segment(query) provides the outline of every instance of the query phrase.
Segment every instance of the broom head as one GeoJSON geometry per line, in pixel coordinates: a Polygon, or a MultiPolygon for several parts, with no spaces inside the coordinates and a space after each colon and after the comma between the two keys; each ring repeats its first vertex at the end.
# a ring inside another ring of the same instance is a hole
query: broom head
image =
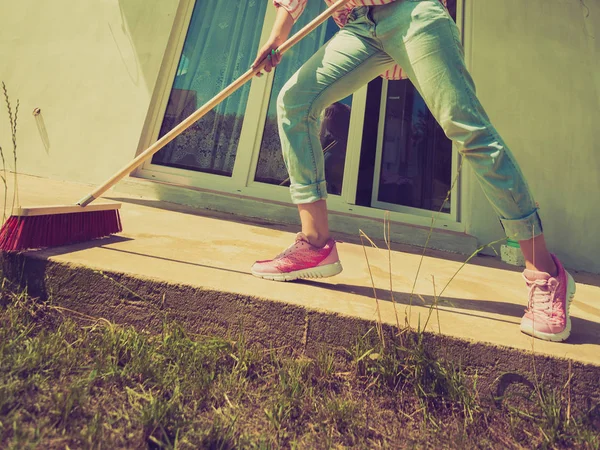
{"type": "Polygon", "coordinates": [[[69,206],[51,206],[24,208],[17,209],[8,219],[0,231],[0,250],[7,252],[12,252],[58,246],[87,241],[104,237],[122,231],[119,213],[120,203],[102,203],[82,207],[77,205],[69,206]]]}

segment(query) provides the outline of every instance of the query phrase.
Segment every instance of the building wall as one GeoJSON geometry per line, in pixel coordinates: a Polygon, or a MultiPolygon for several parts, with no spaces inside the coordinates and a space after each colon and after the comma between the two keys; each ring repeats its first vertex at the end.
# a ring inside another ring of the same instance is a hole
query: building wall
{"type": "MultiPolygon", "coordinates": [[[[65,180],[99,183],[121,167],[135,154],[171,32],[181,32],[173,26],[180,0],[108,0],[93,2],[23,0],[15,2],[2,1],[0,36],[0,80],[6,82],[14,102],[20,98],[19,139],[19,170],[25,173],[65,180]],[[43,113],[36,119],[30,112],[39,107],[43,113]]],[[[594,0],[466,0],[465,32],[467,56],[482,100],[496,126],[516,155],[541,207],[541,212],[550,246],[572,267],[600,273],[600,241],[595,232],[600,219],[600,210],[597,206],[600,192],[600,152],[598,119],[600,115],[600,48],[597,41],[600,28],[600,4],[594,0]]],[[[481,191],[467,169],[463,219],[467,230],[485,244],[502,236],[502,231],[481,191]]],[[[9,126],[3,106],[0,110],[0,144],[9,149],[9,126]]]]}
{"type": "MultiPolygon", "coordinates": [[[[597,231],[600,219],[600,84],[600,2],[593,0],[467,0],[465,30],[468,56],[479,95],[493,122],[512,150],[521,166],[539,205],[545,233],[551,249],[561,257],[568,266],[600,273],[600,238],[597,231]]],[[[477,236],[481,243],[491,242],[503,235],[492,210],[473,177],[467,177],[466,231],[477,236]]]]}
{"type": "MultiPolygon", "coordinates": [[[[101,182],[131,159],[135,154],[178,6],[180,0],[113,0],[91,1],[55,0],[23,0],[16,2],[0,0],[0,79],[6,83],[13,101],[20,100],[18,127],[18,168],[21,172],[60,179],[97,183],[101,182]],[[36,119],[32,114],[33,108],[41,108],[41,115],[36,119]]],[[[9,149],[9,127],[3,100],[0,110],[0,144],[9,149]]]]}

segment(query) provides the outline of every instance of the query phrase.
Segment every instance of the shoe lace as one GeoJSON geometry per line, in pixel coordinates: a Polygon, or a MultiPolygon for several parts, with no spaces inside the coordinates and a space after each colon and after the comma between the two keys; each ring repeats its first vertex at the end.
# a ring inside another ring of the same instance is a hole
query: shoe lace
{"type": "Polygon", "coordinates": [[[564,317],[564,313],[559,302],[555,300],[557,290],[559,283],[554,277],[546,280],[532,280],[526,279],[526,282],[529,288],[529,298],[527,312],[531,312],[535,314],[542,314],[550,320],[559,321],[564,317]]]}
{"type": "Polygon", "coordinates": [[[292,244],[285,250],[281,253],[275,257],[275,259],[279,259],[284,257],[288,255],[298,248],[298,245],[303,242],[308,244],[308,240],[307,237],[301,232],[296,235],[294,243],[292,244]]]}

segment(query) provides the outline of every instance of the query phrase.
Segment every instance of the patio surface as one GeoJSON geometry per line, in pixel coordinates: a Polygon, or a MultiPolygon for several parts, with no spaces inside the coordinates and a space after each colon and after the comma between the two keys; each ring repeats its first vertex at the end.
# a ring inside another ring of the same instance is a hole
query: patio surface
{"type": "MultiPolygon", "coordinates": [[[[413,284],[421,258],[421,249],[395,244],[391,253],[392,287],[397,310],[391,301],[388,250],[368,248],[366,254],[358,236],[334,236],[341,240],[339,250],[344,270],[340,275],[329,279],[282,283],[257,279],[250,274],[250,267],[254,260],[275,256],[294,240],[295,227],[242,218],[119,193],[118,187],[105,198],[124,202],[120,213],[125,231],[120,235],[91,242],[58,248],[27,252],[24,257],[33,260],[45,260],[71,268],[83,267],[178,285],[212,290],[237,296],[248,296],[366,320],[377,320],[377,305],[371,280],[372,274],[383,323],[396,325],[396,312],[401,324],[423,325],[431,315],[426,329],[453,338],[529,351],[534,348],[536,353],[600,366],[600,275],[573,272],[577,285],[577,293],[572,308],[572,334],[567,343],[552,343],[535,340],[520,333],[519,324],[527,299],[527,291],[518,268],[506,265],[497,258],[477,257],[460,269],[466,256],[429,250],[422,263],[412,297],[413,284]],[[432,315],[430,306],[443,290],[432,315]]],[[[26,206],[72,204],[89,190],[88,186],[20,175],[19,182],[20,204],[26,206]]],[[[372,237],[381,245],[383,235],[372,237]]]]}

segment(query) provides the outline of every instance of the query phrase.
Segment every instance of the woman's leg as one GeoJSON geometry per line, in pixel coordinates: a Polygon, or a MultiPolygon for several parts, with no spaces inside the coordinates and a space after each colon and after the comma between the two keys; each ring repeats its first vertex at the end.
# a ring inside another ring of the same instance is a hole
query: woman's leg
{"type": "Polygon", "coordinates": [[[354,9],[347,26],[339,32],[301,67],[283,87],[278,97],[278,124],[284,159],[290,178],[290,190],[293,203],[297,204],[302,224],[302,232],[291,247],[275,259],[256,263],[252,270],[255,275],[274,280],[290,280],[299,278],[330,276],[340,272],[331,266],[336,258],[335,242],[330,239],[327,218],[325,170],[323,152],[319,138],[319,119],[323,110],[333,103],[346,97],[377,76],[393,63],[391,57],[382,51],[373,35],[374,24],[367,15],[368,7],[354,9]]]}
{"type": "Polygon", "coordinates": [[[302,232],[308,239],[311,244],[317,247],[323,247],[330,238],[328,222],[328,214],[326,200],[322,199],[312,203],[298,204],[298,208],[302,226],[302,232]]]}
{"type": "Polygon", "coordinates": [[[524,332],[548,340],[564,340],[569,334],[568,302],[574,294],[574,283],[556,258],[548,252],[542,232],[542,227],[535,203],[522,173],[511,152],[492,125],[476,95],[473,81],[465,66],[463,50],[456,25],[437,0],[408,1],[404,0],[372,9],[377,35],[386,51],[401,65],[422,95],[430,110],[449,138],[457,143],[463,158],[470,164],[485,194],[496,211],[508,237],[519,240],[527,263],[527,269],[524,274],[530,288],[529,307],[520,327],[524,332]]]}
{"type": "Polygon", "coordinates": [[[290,79],[282,89],[278,98],[278,121],[284,159],[290,178],[290,188],[292,200],[299,208],[303,231],[309,238],[311,243],[318,246],[323,245],[329,237],[325,200],[327,196],[323,155],[319,137],[319,119],[322,112],[327,106],[346,97],[375,77],[388,65],[394,61],[377,46],[370,33],[373,24],[366,15],[368,8],[360,8],[353,13],[348,25],[339,32],[299,69],[290,79]]]}
{"type": "Polygon", "coordinates": [[[559,271],[550,253],[547,248],[543,233],[532,238],[519,241],[520,247],[524,257],[527,269],[535,271],[548,273],[553,277],[557,276],[559,271]]]}

